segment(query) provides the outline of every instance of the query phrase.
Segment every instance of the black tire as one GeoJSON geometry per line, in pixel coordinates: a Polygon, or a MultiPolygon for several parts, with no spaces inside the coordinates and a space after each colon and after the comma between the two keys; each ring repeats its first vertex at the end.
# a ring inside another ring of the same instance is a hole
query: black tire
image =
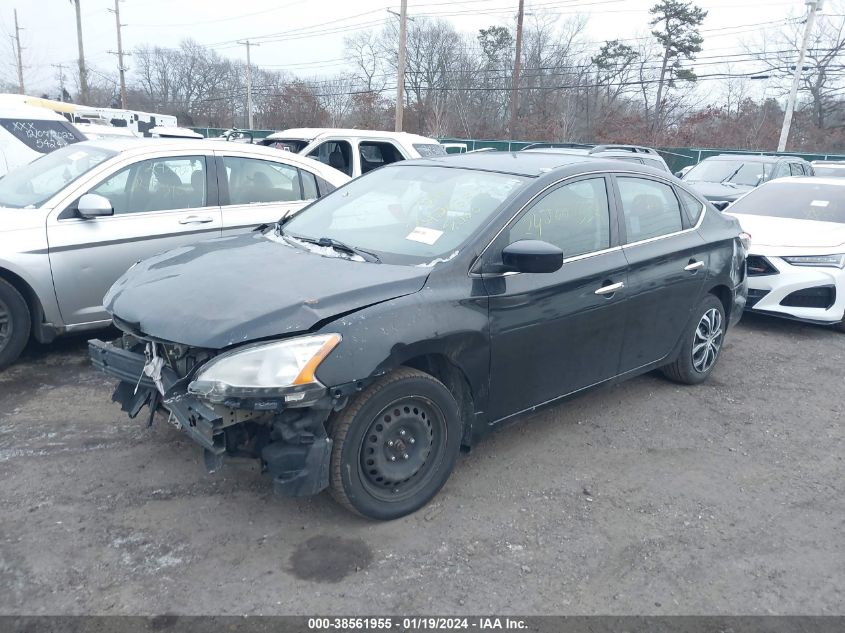
{"type": "Polygon", "coordinates": [[[429,502],[446,482],[454,466],[460,448],[462,425],[458,405],[449,390],[439,381],[430,375],[412,368],[402,367],[379,379],[359,395],[330,421],[330,433],[333,440],[330,488],[331,494],[344,507],[365,517],[380,520],[396,519],[414,512],[429,502]]]}
{"type": "Polygon", "coordinates": [[[31,331],[31,320],[29,310],[25,300],[13,286],[4,280],[0,278],[0,370],[4,369],[17,359],[26,345],[31,331]]]}
{"type": "Polygon", "coordinates": [[[723,346],[726,322],[724,307],[720,300],[708,293],[695,310],[690,324],[683,335],[682,347],[676,360],[662,368],[664,375],[671,380],[683,384],[698,384],[707,379],[717,362],[723,346]],[[707,318],[713,321],[718,314],[718,336],[715,330],[708,332],[707,318]]]}

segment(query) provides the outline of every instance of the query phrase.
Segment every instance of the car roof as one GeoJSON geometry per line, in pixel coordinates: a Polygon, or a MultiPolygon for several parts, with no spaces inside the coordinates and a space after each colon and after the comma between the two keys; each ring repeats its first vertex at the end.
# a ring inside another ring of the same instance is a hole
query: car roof
{"type": "Polygon", "coordinates": [[[0,119],[14,119],[37,120],[60,121],[68,123],[67,119],[61,115],[49,109],[36,106],[29,105],[25,103],[15,104],[2,103],[0,106],[0,119]]]}
{"type": "Polygon", "coordinates": [[[405,132],[343,128],[292,128],[270,134],[264,139],[273,140],[299,139],[311,141],[322,135],[343,136],[356,138],[361,137],[378,137],[400,139],[410,143],[422,143],[429,144],[438,143],[435,139],[405,132]]]}
{"type": "Polygon", "coordinates": [[[758,188],[772,183],[804,185],[822,185],[845,186],[845,179],[838,177],[808,176],[788,176],[770,180],[771,181],[761,184],[758,188]]]}
{"type": "Polygon", "coordinates": [[[755,162],[770,163],[774,163],[783,160],[791,159],[806,162],[803,158],[792,156],[760,155],[756,154],[736,154],[727,153],[709,157],[708,157],[701,161],[730,160],[743,160],[755,162]]]}
{"type": "Polygon", "coordinates": [[[600,149],[597,151],[592,148],[556,148],[552,147],[546,148],[539,147],[535,148],[525,149],[520,151],[535,153],[543,153],[566,154],[599,157],[609,157],[632,158],[640,159],[644,158],[658,161],[662,161],[662,157],[656,153],[637,152],[621,149],[600,149]]]}
{"type": "MultiPolygon", "coordinates": [[[[621,163],[616,160],[594,155],[590,156],[564,153],[490,151],[486,152],[455,154],[410,160],[394,164],[403,165],[428,165],[497,172],[532,177],[538,177],[552,171],[571,166],[570,171],[574,173],[582,171],[584,167],[592,166],[599,170],[618,171],[621,163]]],[[[659,173],[665,176],[665,172],[637,163],[625,163],[625,170],[636,171],[653,175],[659,173]]]]}

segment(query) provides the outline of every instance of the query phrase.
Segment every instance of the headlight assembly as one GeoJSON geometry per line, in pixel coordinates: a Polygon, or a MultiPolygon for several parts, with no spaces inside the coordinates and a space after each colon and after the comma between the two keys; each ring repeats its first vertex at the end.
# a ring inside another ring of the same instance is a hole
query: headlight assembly
{"type": "Polygon", "coordinates": [[[815,266],[845,268],[845,254],[833,254],[831,255],[788,256],[782,256],[783,260],[792,265],[801,266],[815,266]]]}
{"type": "Polygon", "coordinates": [[[264,398],[285,396],[286,400],[294,402],[302,399],[302,389],[311,386],[323,387],[315,377],[315,372],[319,365],[341,340],[340,334],[326,334],[297,337],[274,342],[248,346],[217,356],[201,369],[188,388],[189,392],[214,402],[221,402],[228,398],[264,398]]]}

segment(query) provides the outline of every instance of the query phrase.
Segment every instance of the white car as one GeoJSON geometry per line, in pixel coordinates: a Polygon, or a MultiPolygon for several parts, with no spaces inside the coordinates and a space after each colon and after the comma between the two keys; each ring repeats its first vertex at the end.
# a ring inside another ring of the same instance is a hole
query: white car
{"type": "Polygon", "coordinates": [[[845,182],[845,178],[793,177],[770,181],[752,190],[730,206],[726,212],[736,217],[752,239],[747,264],[749,288],[747,308],[768,314],[821,324],[834,325],[845,331],[845,182]]]}
{"type": "Polygon", "coordinates": [[[446,155],[446,148],[434,139],[409,133],[401,132],[330,128],[300,128],[286,130],[271,134],[258,142],[263,145],[293,152],[318,160],[354,178],[384,165],[406,159],[446,155]]]}
{"type": "Polygon", "coordinates": [[[44,108],[36,107],[20,103],[13,103],[10,107],[0,106],[0,177],[20,166],[25,165],[54,150],[85,140],[85,136],[62,116],[44,108]]]}

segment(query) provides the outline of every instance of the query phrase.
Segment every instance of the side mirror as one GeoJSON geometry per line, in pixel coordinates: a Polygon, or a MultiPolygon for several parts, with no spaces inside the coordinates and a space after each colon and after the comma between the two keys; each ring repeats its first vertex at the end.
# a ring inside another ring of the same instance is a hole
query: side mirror
{"type": "Polygon", "coordinates": [[[680,179],[681,178],[682,178],[684,174],[682,170],[681,170],[674,172],[674,176],[680,179]]]}
{"type": "Polygon", "coordinates": [[[508,271],[528,273],[547,273],[554,272],[561,268],[563,261],[563,250],[547,242],[538,240],[520,240],[510,244],[503,249],[502,256],[503,263],[508,271]]]}
{"type": "Polygon", "coordinates": [[[87,219],[105,216],[111,216],[115,213],[111,202],[105,197],[98,194],[87,193],[80,197],[77,207],[77,212],[80,217],[87,219]]]}
{"type": "Polygon", "coordinates": [[[730,204],[730,202],[726,201],[717,201],[719,202],[714,202],[712,203],[715,208],[720,211],[724,211],[730,204]]]}

